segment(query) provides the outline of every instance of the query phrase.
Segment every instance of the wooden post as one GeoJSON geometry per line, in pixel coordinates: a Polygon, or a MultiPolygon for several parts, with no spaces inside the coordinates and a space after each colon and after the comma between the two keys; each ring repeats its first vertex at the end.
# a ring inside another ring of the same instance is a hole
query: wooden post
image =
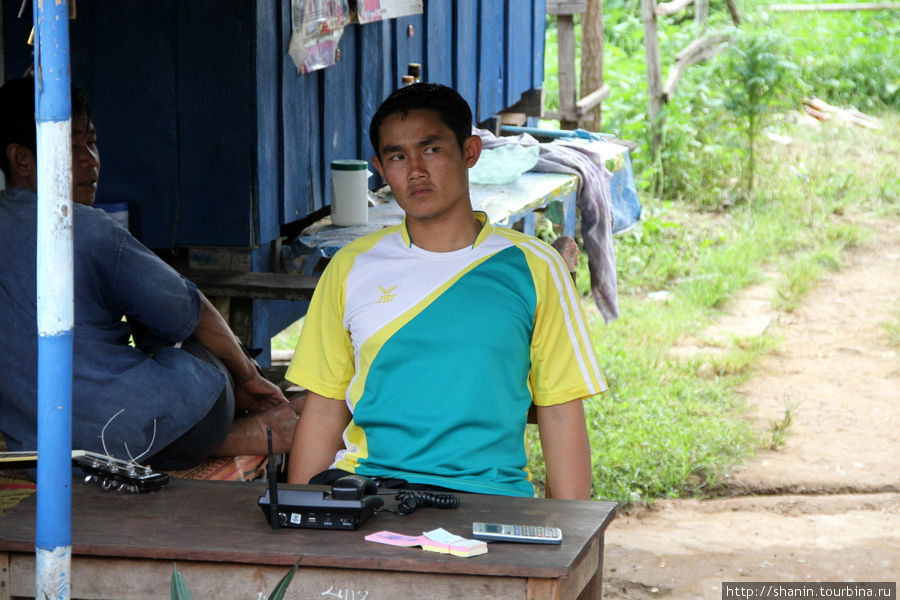
{"type": "Polygon", "coordinates": [[[572,14],[559,14],[557,17],[558,71],[559,106],[562,117],[560,121],[560,129],[575,129],[578,125],[575,116],[577,93],[575,85],[575,49],[574,20],[572,14]]]}
{"type": "MultiPolygon", "coordinates": [[[[580,87],[584,95],[591,90],[600,90],[603,86],[604,40],[604,26],[602,6],[602,0],[588,0],[586,11],[582,17],[582,42],[580,87]]],[[[600,103],[590,113],[584,116],[580,126],[586,130],[599,132],[601,129],[602,111],[600,103]]]]}
{"type": "Polygon", "coordinates": [[[649,117],[651,121],[651,149],[654,161],[659,153],[661,142],[662,120],[660,116],[663,104],[662,99],[660,66],[657,29],[656,6],[655,0],[641,0],[642,16],[644,27],[646,59],[648,80],[649,108],[649,117]]]}
{"type": "Polygon", "coordinates": [[[741,21],[740,15],[737,8],[736,4],[736,0],[725,0],[728,9],[732,19],[735,26],[739,26],[741,21]]]}
{"type": "Polygon", "coordinates": [[[698,35],[706,31],[709,7],[709,0],[695,0],[695,20],[697,25],[698,35]]]}

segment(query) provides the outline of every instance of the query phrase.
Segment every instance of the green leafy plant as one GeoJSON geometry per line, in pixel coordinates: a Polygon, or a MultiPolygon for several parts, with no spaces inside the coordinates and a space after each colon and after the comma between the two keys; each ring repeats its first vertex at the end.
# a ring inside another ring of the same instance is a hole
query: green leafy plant
{"type": "Polygon", "coordinates": [[[725,61],[726,71],[726,81],[724,106],[741,124],[746,140],[746,161],[742,174],[742,191],[749,197],[753,192],[755,180],[759,136],[768,119],[776,109],[786,108],[792,105],[801,89],[798,66],[787,58],[782,39],[770,29],[759,32],[742,32],[731,47],[725,61]]]}
{"type": "MultiPolygon", "coordinates": [[[[171,600],[193,600],[183,576],[174,563],[171,581],[171,600]]],[[[290,570],[282,578],[266,598],[266,600],[282,600],[298,568],[300,560],[298,560],[290,570]]]]}
{"type": "Polygon", "coordinates": [[[183,576],[174,563],[173,566],[173,573],[171,579],[171,600],[192,600],[192,597],[183,576]]]}
{"type": "MultiPolygon", "coordinates": [[[[607,0],[603,5],[606,45],[604,51],[604,79],[613,92],[602,104],[603,131],[639,144],[631,159],[640,192],[658,195],[658,188],[652,185],[663,177],[662,198],[678,200],[708,209],[719,209],[748,194],[743,188],[734,193],[735,186],[748,180],[741,177],[741,154],[746,152],[746,130],[727,115],[724,102],[736,85],[734,77],[724,77],[730,53],[691,66],[679,82],[677,92],[666,107],[666,123],[660,161],[653,162],[649,148],[648,94],[641,5],[634,0],[607,0]]],[[[871,11],[831,13],[769,13],[769,0],[747,0],[741,3],[740,37],[767,36],[777,40],[775,58],[785,61],[787,42],[798,69],[791,68],[775,110],[782,106],[798,111],[801,95],[812,95],[839,106],[878,111],[900,107],[900,61],[889,60],[900,36],[900,11],[871,11]]],[[[661,66],[664,76],[678,52],[693,38],[696,30],[679,15],[658,19],[661,66]]],[[[556,21],[549,17],[545,37],[544,87],[547,111],[555,110],[558,106],[556,21]]],[[[723,31],[733,27],[727,11],[721,3],[710,9],[709,31],[723,31]]],[[[559,123],[550,121],[541,125],[558,129],[559,123]]],[[[754,171],[758,169],[758,154],[754,154],[754,171]]],[[[576,38],[581,34],[576,18],[576,38]]],[[[581,56],[576,44],[576,61],[581,56]]]]}
{"type": "Polygon", "coordinates": [[[788,406],[785,409],[784,417],[779,420],[770,420],[769,427],[769,439],[765,446],[771,450],[775,450],[782,446],[787,439],[790,427],[793,423],[793,407],[788,406]]]}
{"type": "Polygon", "coordinates": [[[808,83],[811,94],[841,106],[852,106],[863,111],[881,111],[900,108],[900,61],[887,59],[896,53],[896,43],[900,36],[900,14],[896,11],[861,11],[857,12],[807,13],[772,13],[765,24],[780,31],[792,40],[792,51],[802,71],[802,79],[808,83]]]}
{"type": "Polygon", "coordinates": [[[893,346],[900,347],[900,311],[896,312],[894,320],[881,323],[881,326],[888,337],[889,343],[893,346]]]}

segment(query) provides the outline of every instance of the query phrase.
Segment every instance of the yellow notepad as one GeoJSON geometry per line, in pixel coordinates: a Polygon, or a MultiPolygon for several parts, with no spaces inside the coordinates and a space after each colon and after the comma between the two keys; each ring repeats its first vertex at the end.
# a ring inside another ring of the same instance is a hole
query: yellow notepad
{"type": "Polygon", "coordinates": [[[464,538],[450,533],[441,528],[424,533],[420,536],[408,536],[387,531],[381,531],[365,536],[366,540],[385,544],[408,547],[420,545],[423,550],[447,554],[462,557],[469,557],[487,553],[487,544],[483,541],[464,538]]]}

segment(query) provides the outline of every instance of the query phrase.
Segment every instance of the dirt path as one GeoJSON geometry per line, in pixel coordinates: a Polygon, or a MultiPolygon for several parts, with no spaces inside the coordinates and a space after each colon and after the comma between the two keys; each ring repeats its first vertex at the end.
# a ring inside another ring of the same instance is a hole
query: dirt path
{"type": "Polygon", "coordinates": [[[850,254],[845,269],[821,282],[792,314],[778,314],[771,306],[772,282],[748,289],[730,304],[727,316],[695,340],[686,340],[682,351],[704,349],[704,342],[731,331],[742,335],[767,329],[781,339],[778,350],[766,359],[759,373],[741,389],[760,429],[783,418],[788,407],[793,421],[786,442],[776,450],[762,452],[725,478],[720,499],[661,501],[652,507],[627,510],[608,528],[604,570],[604,598],[629,600],[646,598],[721,599],[722,582],[897,581],[900,568],[900,362],[881,323],[894,322],[900,305],[900,220],[871,223],[877,234],[871,245],[850,254]]]}

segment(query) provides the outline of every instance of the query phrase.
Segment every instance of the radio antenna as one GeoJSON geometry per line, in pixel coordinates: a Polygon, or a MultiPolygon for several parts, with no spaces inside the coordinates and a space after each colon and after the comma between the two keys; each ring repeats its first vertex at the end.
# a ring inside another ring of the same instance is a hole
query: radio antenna
{"type": "Polygon", "coordinates": [[[276,530],[280,529],[280,522],[278,510],[277,483],[277,469],[273,453],[272,431],[271,426],[267,426],[267,439],[268,451],[267,472],[269,495],[269,518],[272,529],[276,530]]]}

